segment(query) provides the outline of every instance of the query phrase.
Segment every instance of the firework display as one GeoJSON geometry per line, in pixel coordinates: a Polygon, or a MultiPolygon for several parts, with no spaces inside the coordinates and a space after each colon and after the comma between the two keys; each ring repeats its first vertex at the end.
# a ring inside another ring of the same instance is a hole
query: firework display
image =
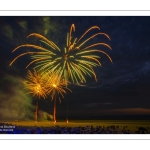
{"type": "Polygon", "coordinates": [[[32,37],[32,36],[40,39],[41,42],[43,46],[39,46],[31,44],[27,44],[21,45],[15,48],[12,52],[14,52],[19,49],[25,47],[33,48],[39,51],[26,52],[21,54],[14,58],[14,60],[9,64],[12,65],[18,58],[28,54],[30,53],[32,61],[25,67],[28,68],[31,64],[35,64],[35,69],[36,67],[38,71],[46,72],[44,73],[56,71],[59,75],[64,77],[67,80],[71,79],[69,80],[73,83],[75,83],[79,84],[80,82],[85,83],[86,81],[86,76],[94,76],[94,77],[97,82],[96,74],[93,68],[97,66],[101,66],[101,62],[99,61],[100,55],[99,57],[98,53],[102,53],[106,55],[112,63],[112,60],[110,56],[105,52],[99,49],[95,48],[95,46],[101,45],[105,46],[111,50],[111,48],[108,44],[100,42],[92,44],[87,45],[89,41],[99,35],[103,35],[108,39],[110,40],[110,37],[105,33],[99,32],[95,34],[84,40],[83,40],[85,35],[92,30],[96,29],[99,30],[101,29],[97,26],[94,26],[90,28],[82,34],[80,38],[78,40],[77,38],[73,39],[73,30],[75,33],[75,26],[76,25],[72,24],[70,30],[70,31],[67,35],[67,43],[65,48],[64,49],[60,49],[56,44],[45,37],[39,34],[35,33],[33,33],[27,36],[27,38],[32,37]]]}
{"type": "Polygon", "coordinates": [[[37,122],[38,116],[38,98],[39,100],[41,96],[42,97],[45,99],[46,98],[46,94],[45,81],[43,78],[42,74],[36,72],[35,68],[33,74],[29,69],[28,71],[27,78],[25,82],[24,83],[25,87],[24,89],[28,91],[26,94],[33,94],[31,95],[36,96],[38,97],[36,105],[35,117],[35,121],[37,122]]]}
{"type": "MultiPolygon", "coordinates": [[[[14,52],[21,48],[25,47],[26,48],[33,49],[33,51],[28,51],[21,54],[16,57],[11,61],[10,66],[19,58],[25,55],[29,54],[31,58],[31,62],[27,64],[26,68],[34,64],[34,72],[33,74],[28,70],[27,81],[25,85],[29,92],[27,93],[33,94],[33,96],[37,95],[39,99],[41,96],[45,99],[49,94],[54,102],[54,123],[56,123],[56,99],[57,97],[61,103],[61,98],[65,98],[63,94],[66,94],[66,90],[72,91],[67,87],[71,83],[79,85],[81,82],[86,83],[86,76],[94,77],[96,82],[97,80],[96,74],[93,67],[101,66],[100,58],[99,53],[105,54],[112,63],[111,57],[107,53],[102,50],[95,48],[100,45],[101,45],[106,47],[111,50],[111,47],[107,44],[102,42],[98,42],[91,44],[91,40],[99,35],[103,35],[105,37],[110,41],[110,37],[106,33],[98,32],[94,34],[88,38],[84,39],[87,33],[88,33],[92,30],[100,30],[99,26],[93,26],[87,30],[78,38],[73,38],[73,32],[75,32],[75,25],[72,23],[69,33],[67,33],[66,47],[61,49],[53,42],[42,35],[37,33],[32,33],[27,36],[27,38],[31,37],[35,37],[40,40],[41,43],[40,46],[33,44],[24,44],[19,46],[15,48],[12,52],[14,52]]],[[[35,120],[37,120],[38,104],[38,100],[37,102],[36,111],[36,115],[35,120]]],[[[68,118],[67,121],[68,124],[68,118]]]]}
{"type": "Polygon", "coordinates": [[[27,78],[25,82],[24,81],[25,85],[25,89],[28,90],[27,94],[31,93],[33,96],[38,96],[38,98],[43,97],[44,99],[46,98],[46,94],[45,81],[42,75],[43,74],[37,73],[37,72],[34,68],[34,72],[32,73],[29,69],[28,71],[27,78]]]}
{"type": "Polygon", "coordinates": [[[52,73],[46,74],[46,82],[45,86],[47,90],[46,94],[51,96],[51,98],[54,102],[54,123],[56,123],[56,100],[57,96],[60,102],[61,104],[61,97],[64,98],[64,95],[62,94],[66,94],[66,90],[68,90],[72,92],[72,91],[66,86],[70,83],[62,77],[61,78],[58,74],[54,73],[50,72],[52,73]]]}
{"type": "MultiPolygon", "coordinates": [[[[62,94],[66,94],[66,89],[72,92],[66,85],[67,85],[70,83],[64,79],[57,74],[55,73],[47,73],[46,75],[41,73],[37,73],[36,69],[35,68],[33,73],[29,70],[28,69],[27,80],[24,82],[25,88],[28,91],[27,94],[31,94],[38,97],[39,100],[42,96],[45,100],[47,96],[50,95],[52,100],[54,101],[54,122],[56,122],[56,98],[58,98],[61,103],[61,97],[64,98],[64,95],[62,94]]],[[[35,115],[35,121],[37,121],[38,113],[38,99],[37,101],[35,115]]]]}

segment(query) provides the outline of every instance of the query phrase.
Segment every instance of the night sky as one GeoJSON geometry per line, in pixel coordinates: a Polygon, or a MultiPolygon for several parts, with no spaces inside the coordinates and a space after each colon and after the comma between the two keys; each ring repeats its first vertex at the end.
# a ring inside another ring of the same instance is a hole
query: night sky
{"type": "MultiPolygon", "coordinates": [[[[75,23],[76,31],[74,36],[79,38],[86,30],[92,26],[99,26],[101,30],[100,31],[109,35],[112,41],[109,41],[105,36],[98,36],[94,39],[95,41],[104,42],[110,45],[112,47],[112,51],[103,46],[99,46],[99,48],[111,56],[113,63],[111,63],[105,54],[98,54],[101,56],[100,60],[103,66],[94,68],[97,75],[98,80],[97,82],[92,78],[87,77],[87,83],[80,86],[74,85],[70,85],[70,89],[74,92],[72,93],[68,91],[61,104],[57,100],[57,118],[66,118],[67,114],[67,105],[68,107],[68,118],[83,118],[102,117],[124,115],[150,115],[150,17],[126,16],[115,16],[111,17],[107,16],[75,16],[65,17],[49,16],[34,17],[30,16],[24,17],[23,16],[17,17],[13,16],[5,17],[0,16],[0,21],[0,98],[0,118],[8,117],[8,112],[16,114],[19,109],[19,114],[14,116],[16,117],[21,114],[21,109],[25,109],[24,113],[28,113],[34,111],[34,105],[37,99],[30,96],[27,104],[25,97],[21,95],[22,89],[21,80],[25,78],[27,71],[25,67],[30,61],[30,56],[24,56],[20,58],[10,67],[9,64],[17,55],[27,51],[27,48],[20,49],[18,52],[12,53],[12,50],[19,45],[27,43],[32,43],[36,44],[36,40],[25,38],[31,33],[38,33],[43,35],[57,44],[60,48],[64,48],[66,43],[66,36],[72,23],[75,23]]],[[[53,101],[49,98],[45,100],[41,98],[39,102],[39,109],[47,112],[53,115],[53,101]]],[[[91,31],[89,35],[93,33],[91,31]]]]}

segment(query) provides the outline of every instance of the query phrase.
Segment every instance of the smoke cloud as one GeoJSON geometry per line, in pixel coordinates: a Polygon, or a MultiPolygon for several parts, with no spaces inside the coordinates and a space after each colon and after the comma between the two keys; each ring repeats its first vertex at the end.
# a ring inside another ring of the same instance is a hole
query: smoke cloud
{"type": "Polygon", "coordinates": [[[0,120],[2,121],[11,120],[9,121],[18,120],[28,120],[33,119],[34,115],[35,106],[32,103],[32,98],[30,95],[26,95],[24,90],[23,89],[24,87],[22,81],[24,81],[20,78],[9,75],[6,75],[3,79],[0,84],[0,120]]]}

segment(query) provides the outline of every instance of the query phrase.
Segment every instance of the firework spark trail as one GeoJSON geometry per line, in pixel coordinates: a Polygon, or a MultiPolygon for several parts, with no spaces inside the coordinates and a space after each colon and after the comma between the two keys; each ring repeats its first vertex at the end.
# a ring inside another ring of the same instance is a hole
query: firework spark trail
{"type": "Polygon", "coordinates": [[[44,84],[45,86],[45,81],[43,79],[42,74],[36,72],[35,68],[33,73],[29,70],[28,69],[27,80],[25,83],[25,89],[29,90],[30,91],[26,94],[30,93],[33,94],[34,97],[35,95],[39,97],[37,98],[43,97],[45,100],[46,96],[46,90],[44,84]]]}
{"type": "Polygon", "coordinates": [[[29,70],[28,70],[26,82],[25,80],[24,84],[25,86],[24,90],[25,88],[28,92],[25,94],[33,94],[31,95],[36,96],[38,97],[36,105],[35,117],[35,121],[37,122],[38,116],[38,99],[40,99],[40,97],[44,97],[42,98],[46,99],[46,94],[45,81],[42,75],[42,74],[36,72],[35,68],[33,73],[29,70]]]}
{"type": "Polygon", "coordinates": [[[56,99],[58,96],[58,98],[61,104],[61,98],[64,98],[64,94],[66,94],[66,90],[70,90],[68,91],[73,92],[65,85],[67,85],[70,83],[62,77],[59,76],[57,72],[58,71],[54,72],[53,72],[46,74],[45,79],[46,79],[46,83],[45,86],[47,90],[46,94],[51,96],[51,97],[54,102],[54,114],[53,112],[54,119],[54,123],[56,123],[56,99]]]}
{"type": "Polygon", "coordinates": [[[57,46],[57,45],[43,36],[39,34],[35,33],[33,33],[29,35],[28,34],[27,38],[31,36],[36,36],[34,37],[41,38],[42,39],[50,45],[53,49],[58,49],[56,50],[61,51],[57,46]]]}
{"type": "MultiPolygon", "coordinates": [[[[66,94],[66,91],[63,89],[66,89],[72,92],[68,87],[65,86],[69,84],[69,82],[62,77],[59,76],[57,72],[58,71],[54,72],[52,74],[52,72],[46,75],[47,84],[46,85],[47,92],[46,93],[51,96],[52,100],[54,100],[54,96],[56,95],[60,96],[59,95],[63,96],[61,97],[64,98],[63,94],[66,94]]],[[[60,97],[59,98],[60,100],[60,97]]]]}

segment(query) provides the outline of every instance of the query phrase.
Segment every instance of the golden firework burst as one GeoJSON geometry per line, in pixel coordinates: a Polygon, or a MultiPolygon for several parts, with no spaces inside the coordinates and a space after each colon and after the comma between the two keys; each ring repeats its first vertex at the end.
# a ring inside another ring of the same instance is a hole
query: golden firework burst
{"type": "Polygon", "coordinates": [[[83,40],[86,34],[92,30],[99,30],[101,29],[97,26],[93,26],[87,30],[82,34],[80,38],[76,39],[78,38],[73,39],[73,32],[75,32],[75,26],[76,25],[72,24],[69,32],[67,35],[67,43],[65,48],[64,49],[60,49],[55,43],[43,36],[39,34],[35,33],[33,33],[27,36],[27,38],[32,37],[32,36],[40,39],[40,40],[43,44],[43,46],[39,46],[32,44],[27,44],[21,45],[15,48],[12,52],[14,52],[19,49],[25,47],[33,48],[34,49],[39,51],[26,52],[21,54],[14,58],[10,64],[11,66],[18,58],[28,54],[30,53],[32,61],[25,67],[28,68],[31,64],[35,64],[35,69],[36,67],[38,71],[42,71],[43,73],[52,72],[58,72],[56,73],[60,75],[58,76],[62,76],[67,80],[71,79],[71,82],[75,83],[86,82],[86,76],[90,76],[90,77],[94,76],[95,80],[97,81],[96,73],[95,72],[93,68],[97,66],[101,66],[100,57],[97,53],[101,53],[107,56],[110,61],[112,62],[111,58],[107,53],[102,50],[95,48],[97,46],[102,45],[106,47],[111,50],[111,48],[108,44],[101,42],[94,43],[88,45],[88,42],[99,35],[103,35],[104,36],[110,41],[110,37],[105,33],[99,32],[95,34],[84,40],[83,40]]]}

